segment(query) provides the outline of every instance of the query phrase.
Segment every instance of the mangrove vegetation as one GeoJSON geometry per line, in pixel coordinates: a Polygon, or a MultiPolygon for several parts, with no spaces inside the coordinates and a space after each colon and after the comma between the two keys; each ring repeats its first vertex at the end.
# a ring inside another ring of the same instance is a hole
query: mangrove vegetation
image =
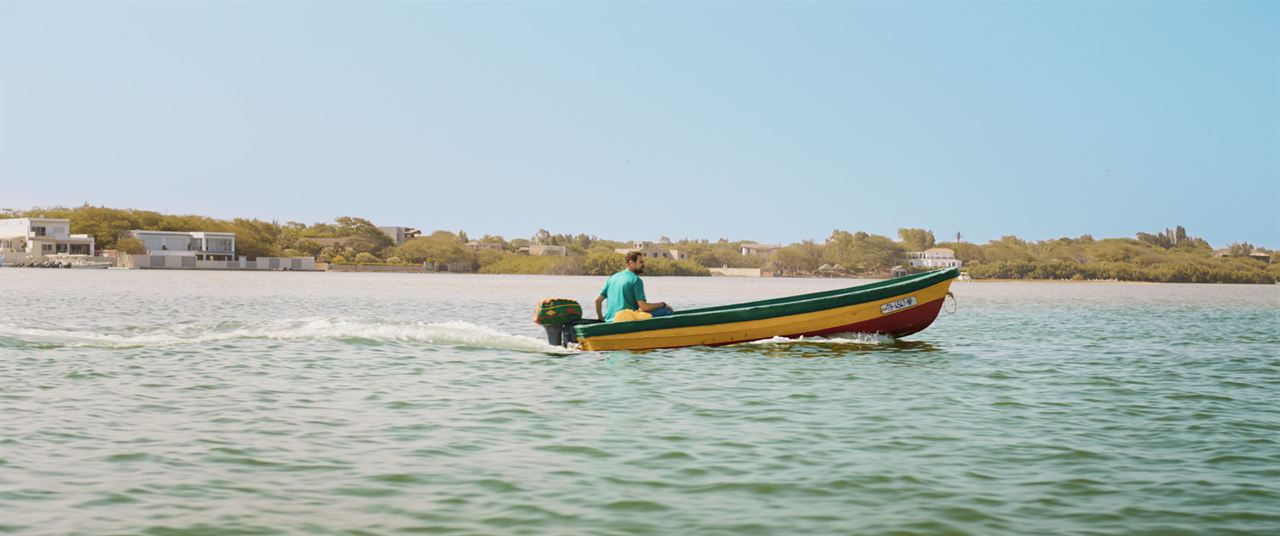
{"type": "MultiPolygon", "coordinates": [[[[831,275],[887,276],[894,267],[912,272],[907,253],[936,248],[951,249],[973,279],[1028,279],[1243,283],[1275,283],[1280,277],[1280,253],[1240,242],[1218,249],[1178,227],[1156,233],[1138,232],[1133,237],[1096,239],[1088,235],[1030,242],[1011,235],[983,244],[937,241],[929,229],[900,228],[895,239],[861,231],[834,230],[821,242],[808,240],[744,255],[742,246],[755,244],[751,240],[659,239],[650,247],[680,252],[681,259],[648,258],[647,275],[707,276],[712,268],[753,268],[767,275],[788,276],[831,275]]],[[[226,220],[194,215],[173,215],[141,210],[85,206],[72,208],[41,208],[6,213],[6,217],[68,218],[73,232],[94,235],[98,249],[135,253],[145,252],[140,241],[120,235],[128,230],[235,232],[238,254],[253,258],[260,256],[309,256],[326,263],[429,264],[453,271],[510,274],[608,275],[623,268],[623,255],[616,250],[632,248],[632,242],[609,240],[586,234],[555,234],[542,229],[530,236],[510,239],[498,236],[469,237],[465,231],[436,230],[398,244],[368,219],[346,216],[325,223],[273,222],[239,218],[226,220]],[[529,246],[562,246],[564,255],[527,255],[529,246]]]]}

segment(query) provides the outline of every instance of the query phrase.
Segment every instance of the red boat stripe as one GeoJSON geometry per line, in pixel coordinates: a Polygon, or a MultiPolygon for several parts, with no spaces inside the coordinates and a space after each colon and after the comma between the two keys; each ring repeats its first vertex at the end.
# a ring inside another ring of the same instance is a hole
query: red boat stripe
{"type": "Polygon", "coordinates": [[[801,333],[786,336],[790,338],[801,336],[813,336],[840,333],[877,333],[890,335],[896,338],[906,336],[920,331],[928,327],[937,317],[946,297],[878,318],[820,331],[801,333]]]}

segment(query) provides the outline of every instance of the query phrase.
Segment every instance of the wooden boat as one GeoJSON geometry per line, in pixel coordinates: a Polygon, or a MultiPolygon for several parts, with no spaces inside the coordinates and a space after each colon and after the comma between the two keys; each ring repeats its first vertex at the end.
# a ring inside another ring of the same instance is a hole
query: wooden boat
{"type": "Polygon", "coordinates": [[[853,332],[886,334],[899,338],[921,331],[930,325],[938,315],[951,284],[959,274],[958,268],[949,268],[836,290],[737,304],[679,311],[669,316],[626,322],[583,324],[574,328],[582,349],[595,351],[610,350],[639,350],[733,344],[782,336],[789,338],[853,332]]]}

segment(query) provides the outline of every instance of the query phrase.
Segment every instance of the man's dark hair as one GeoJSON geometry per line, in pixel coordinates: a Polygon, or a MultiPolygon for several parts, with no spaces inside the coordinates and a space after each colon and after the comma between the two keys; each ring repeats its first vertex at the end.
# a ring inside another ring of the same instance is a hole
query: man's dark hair
{"type": "Polygon", "coordinates": [[[627,253],[625,258],[628,263],[637,261],[643,257],[643,253],[638,251],[632,251],[627,253]]]}

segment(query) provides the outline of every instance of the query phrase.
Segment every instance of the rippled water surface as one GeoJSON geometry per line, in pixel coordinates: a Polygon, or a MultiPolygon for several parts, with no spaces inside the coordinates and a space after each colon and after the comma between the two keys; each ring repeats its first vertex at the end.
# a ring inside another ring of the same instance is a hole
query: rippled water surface
{"type": "MultiPolygon", "coordinates": [[[[0,269],[0,532],[27,534],[272,534],[276,533],[671,534],[1184,534],[1280,534],[1280,286],[1026,283],[957,283],[958,312],[904,340],[859,336],[635,353],[577,353],[547,347],[530,319],[535,301],[546,296],[591,300],[604,278],[455,275],[0,269]]],[[[646,278],[649,296],[685,308],[836,288],[849,280],[646,278]]]]}

